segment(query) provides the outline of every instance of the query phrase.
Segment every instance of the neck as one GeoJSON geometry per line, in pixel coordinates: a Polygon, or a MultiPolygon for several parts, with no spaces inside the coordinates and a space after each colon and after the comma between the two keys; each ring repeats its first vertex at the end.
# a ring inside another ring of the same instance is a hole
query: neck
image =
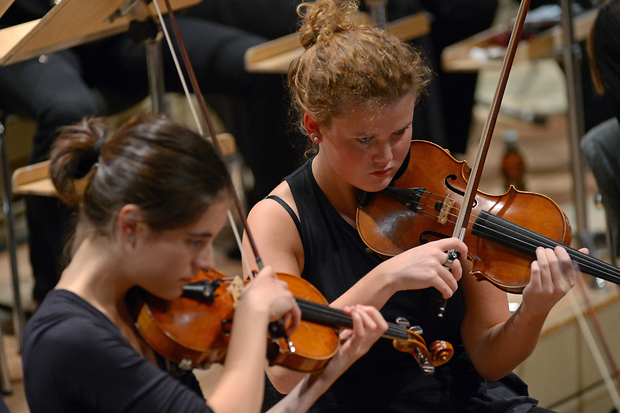
{"type": "Polygon", "coordinates": [[[84,240],[72,258],[70,264],[63,272],[56,288],[69,290],[80,296],[115,322],[116,319],[122,318],[121,314],[125,309],[125,296],[131,285],[122,281],[122,271],[117,264],[124,261],[116,258],[114,245],[104,238],[89,238],[84,240]]]}
{"type": "Polygon", "coordinates": [[[357,195],[357,188],[340,178],[332,168],[327,160],[319,153],[315,158],[312,165],[312,171],[317,183],[332,205],[349,224],[355,227],[356,214],[358,206],[357,195]]]}
{"type": "Polygon", "coordinates": [[[126,302],[126,295],[132,285],[122,265],[127,260],[123,260],[118,245],[108,239],[102,237],[98,238],[88,238],[79,247],[70,264],[63,272],[56,288],[69,290],[81,297],[111,320],[112,322],[127,339],[133,348],[156,365],[154,353],[143,341],[136,329],[134,320],[126,302]]]}

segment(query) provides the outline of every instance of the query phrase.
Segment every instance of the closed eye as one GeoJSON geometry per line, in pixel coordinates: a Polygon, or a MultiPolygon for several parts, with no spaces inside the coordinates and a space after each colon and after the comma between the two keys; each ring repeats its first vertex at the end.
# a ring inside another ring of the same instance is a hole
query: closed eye
{"type": "Polygon", "coordinates": [[[196,239],[190,239],[188,240],[188,244],[193,248],[198,249],[202,249],[206,244],[207,240],[203,238],[200,238],[196,239]]]}
{"type": "Polygon", "coordinates": [[[407,126],[407,127],[395,132],[394,131],[394,135],[398,135],[399,136],[405,134],[410,127],[411,126],[407,126]]]}

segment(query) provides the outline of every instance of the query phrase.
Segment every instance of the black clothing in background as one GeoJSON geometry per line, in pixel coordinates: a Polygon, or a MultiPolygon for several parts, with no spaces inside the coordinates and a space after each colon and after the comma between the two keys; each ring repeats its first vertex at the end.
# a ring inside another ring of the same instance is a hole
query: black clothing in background
{"type": "MultiPolygon", "coordinates": [[[[76,122],[85,116],[105,116],[127,108],[141,101],[149,93],[145,46],[134,43],[126,33],[51,54],[44,59],[33,59],[0,67],[0,107],[5,111],[14,111],[36,120],[37,129],[29,162],[35,163],[46,159],[59,128],[76,122]]],[[[293,146],[296,133],[288,133],[288,106],[282,75],[248,74],[244,66],[244,55],[247,48],[266,42],[266,38],[223,24],[206,20],[197,14],[178,12],[176,16],[180,31],[202,91],[205,95],[229,102],[225,111],[219,111],[224,105],[212,105],[224,121],[227,128],[233,134],[242,154],[254,175],[255,183],[254,190],[249,196],[249,205],[263,197],[298,165],[299,153],[293,146]]],[[[35,281],[33,299],[39,303],[54,286],[64,266],[61,257],[71,229],[71,211],[54,198],[26,197],[31,262],[35,281]]],[[[8,26],[42,17],[50,8],[50,0],[15,0],[0,21],[1,25],[8,26]]],[[[183,92],[167,43],[163,41],[165,86],[168,91],[183,92]]],[[[254,13],[252,6],[235,10],[237,14],[254,13]]],[[[278,21],[280,17],[274,14],[271,19],[278,21]]]]}

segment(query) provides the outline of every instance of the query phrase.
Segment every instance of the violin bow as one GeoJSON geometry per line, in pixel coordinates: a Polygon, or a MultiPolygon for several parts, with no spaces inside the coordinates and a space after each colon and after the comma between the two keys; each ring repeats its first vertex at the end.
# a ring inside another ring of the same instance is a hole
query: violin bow
{"type": "MultiPolygon", "coordinates": [[[[515,22],[503,61],[499,79],[491,105],[489,114],[485,123],[474,163],[472,167],[459,213],[454,227],[453,236],[463,241],[466,234],[467,224],[469,220],[482,174],[483,167],[487,156],[498,115],[508,79],[509,73],[513,64],[516,51],[521,35],[528,9],[530,4],[530,0],[522,0],[516,17],[515,22]]],[[[453,260],[458,258],[458,252],[454,250],[448,251],[448,260],[453,260]]],[[[442,318],[447,302],[445,298],[440,307],[438,316],[442,318]]]]}
{"type": "MultiPolygon", "coordinates": [[[[169,0],[164,0],[166,7],[183,62],[191,83],[193,91],[204,118],[208,127],[209,133],[214,147],[221,157],[224,158],[223,152],[219,143],[212,120],[188,55],[177,24],[173,9],[169,0]]],[[[233,183],[232,176],[227,172],[229,192],[234,202],[235,208],[237,212],[252,250],[259,272],[264,266],[253,237],[249,229],[242,205],[233,183]]],[[[167,41],[188,101],[198,128],[202,134],[202,128],[193,109],[184,75],[178,63],[174,47],[172,43],[171,38],[163,21],[163,17],[157,1],[154,1],[154,3],[162,30],[167,41]]],[[[285,340],[289,350],[294,354],[295,348],[292,342],[286,335],[283,321],[280,319],[269,324],[269,329],[272,339],[276,339],[281,338],[285,340]]],[[[235,223],[229,209],[228,214],[240,251],[243,256],[243,250],[235,223]]],[[[254,273],[248,267],[249,278],[253,277],[254,273]]],[[[248,262],[245,258],[244,261],[249,266],[248,262]]]]}

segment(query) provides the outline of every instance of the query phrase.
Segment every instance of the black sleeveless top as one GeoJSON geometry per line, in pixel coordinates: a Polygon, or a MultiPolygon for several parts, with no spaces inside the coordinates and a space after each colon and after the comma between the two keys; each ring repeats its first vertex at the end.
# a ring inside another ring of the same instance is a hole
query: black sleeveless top
{"type": "MultiPolygon", "coordinates": [[[[380,311],[388,322],[394,322],[397,317],[404,317],[413,325],[422,326],[424,338],[428,346],[435,340],[446,340],[455,347],[455,355],[450,362],[438,368],[432,376],[424,375],[412,355],[396,350],[389,339],[382,338],[335,383],[317,402],[310,412],[467,412],[468,400],[481,390],[485,391],[485,381],[475,370],[464,352],[459,330],[463,312],[463,301],[460,289],[450,298],[443,318],[437,317],[441,296],[437,290],[429,289],[396,292],[380,311]]],[[[286,178],[298,209],[299,219],[281,198],[271,197],[286,208],[297,226],[302,242],[305,260],[302,277],[318,288],[330,303],[334,301],[383,260],[368,251],[357,230],[348,224],[332,206],[314,179],[310,160],[286,178]]],[[[522,409],[513,411],[526,412],[534,404],[529,404],[522,409]]],[[[484,412],[495,411],[485,404],[484,412]]],[[[508,405],[499,406],[502,412],[508,405]]]]}

